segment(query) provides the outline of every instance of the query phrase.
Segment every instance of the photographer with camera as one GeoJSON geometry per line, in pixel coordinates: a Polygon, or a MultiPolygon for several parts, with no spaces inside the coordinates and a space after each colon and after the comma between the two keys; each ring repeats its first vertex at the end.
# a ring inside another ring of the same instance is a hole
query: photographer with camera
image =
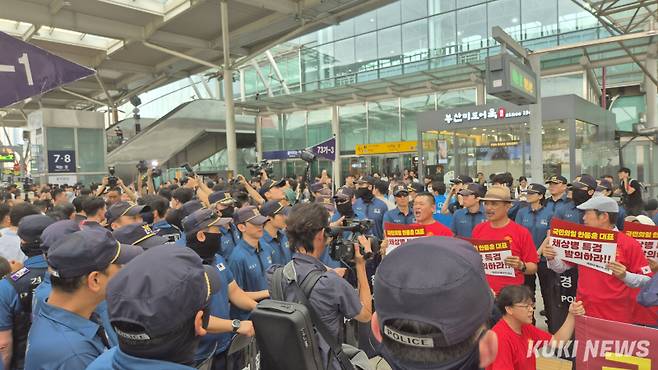
{"type": "MultiPolygon", "coordinates": [[[[294,269],[294,281],[284,281],[282,288],[284,301],[293,302],[305,301],[298,296],[303,293],[299,286],[311,273],[320,272],[320,276],[307,297],[311,309],[317,313],[316,317],[322,318],[322,323],[314,323],[316,327],[320,324],[327,328],[331,338],[326,338],[319,332],[315,332],[323,361],[323,369],[336,370],[341,369],[336,349],[331,347],[328,341],[342,344],[341,331],[344,318],[353,319],[365,323],[370,321],[372,314],[372,306],[371,293],[366,272],[366,262],[359,248],[355,247],[355,265],[358,287],[358,293],[347,281],[325,266],[319,259],[329,244],[327,233],[329,226],[329,212],[319,203],[302,203],[294,206],[287,221],[287,232],[290,244],[295,252],[290,263],[283,268],[294,269]]],[[[358,242],[367,253],[371,248],[368,238],[359,235],[358,242]]],[[[273,292],[272,278],[277,266],[273,266],[268,271],[268,281],[271,293],[273,292]]]]}
{"type": "Polygon", "coordinates": [[[112,166],[108,168],[109,176],[104,177],[101,184],[98,188],[95,195],[100,197],[104,195],[108,204],[108,207],[122,200],[121,199],[122,192],[126,194],[134,203],[137,199],[137,195],[128,187],[124,183],[121,179],[115,176],[115,168],[112,166]]]}
{"type": "Polygon", "coordinates": [[[369,231],[381,241],[383,238],[383,221],[384,215],[388,210],[388,206],[381,200],[374,197],[373,190],[376,180],[373,176],[362,176],[357,182],[356,197],[358,198],[353,206],[354,212],[357,219],[369,219],[373,221],[372,227],[369,231]]]}

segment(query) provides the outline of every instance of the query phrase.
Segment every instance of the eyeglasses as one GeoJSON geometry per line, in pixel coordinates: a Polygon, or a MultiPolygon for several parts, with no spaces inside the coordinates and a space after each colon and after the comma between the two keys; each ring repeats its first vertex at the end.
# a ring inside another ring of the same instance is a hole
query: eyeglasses
{"type": "Polygon", "coordinates": [[[529,311],[534,311],[536,308],[535,304],[514,304],[513,306],[524,308],[529,311]]]}

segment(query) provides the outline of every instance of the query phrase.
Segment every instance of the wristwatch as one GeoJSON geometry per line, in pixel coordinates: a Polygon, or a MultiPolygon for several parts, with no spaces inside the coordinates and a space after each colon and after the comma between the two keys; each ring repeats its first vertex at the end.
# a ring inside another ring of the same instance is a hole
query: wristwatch
{"type": "Polygon", "coordinates": [[[522,262],[522,266],[520,270],[520,271],[525,273],[527,268],[526,269],[526,265],[525,262],[522,262]]]}
{"type": "Polygon", "coordinates": [[[241,321],[236,319],[234,320],[232,320],[231,324],[233,333],[237,333],[241,325],[241,321]]]}

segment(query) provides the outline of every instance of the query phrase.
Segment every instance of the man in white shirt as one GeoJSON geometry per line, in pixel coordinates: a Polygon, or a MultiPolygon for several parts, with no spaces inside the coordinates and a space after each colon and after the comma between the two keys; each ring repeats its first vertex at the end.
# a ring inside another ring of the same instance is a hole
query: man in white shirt
{"type": "Polygon", "coordinates": [[[28,203],[19,203],[12,207],[9,213],[10,224],[7,228],[0,229],[0,255],[9,261],[22,262],[26,260],[27,258],[20,248],[20,239],[17,234],[18,225],[21,219],[26,216],[40,213],[39,209],[28,203]]]}

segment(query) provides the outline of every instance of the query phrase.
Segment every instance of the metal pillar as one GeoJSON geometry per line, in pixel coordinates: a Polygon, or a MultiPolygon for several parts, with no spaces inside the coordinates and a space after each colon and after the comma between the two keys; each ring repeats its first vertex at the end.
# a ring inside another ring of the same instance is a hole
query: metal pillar
{"type": "Polygon", "coordinates": [[[279,69],[277,64],[270,51],[269,50],[265,52],[267,58],[272,67],[274,72],[275,72],[275,75],[281,84],[285,94],[289,95],[290,91],[279,69]]]}
{"type": "Polygon", "coordinates": [[[224,87],[224,99],[226,111],[225,123],[226,131],[226,139],[228,163],[228,170],[232,171],[233,175],[237,175],[238,166],[237,155],[237,142],[235,124],[234,104],[233,99],[232,72],[230,68],[231,62],[230,57],[229,34],[228,11],[228,5],[226,0],[221,0],[220,5],[221,21],[224,63],[223,75],[224,87]]]}
{"type": "Polygon", "coordinates": [[[538,183],[544,183],[543,162],[542,137],[542,124],[541,91],[541,70],[540,55],[534,55],[530,54],[528,58],[532,69],[537,74],[537,103],[530,105],[530,120],[529,124],[530,128],[530,145],[531,173],[532,181],[538,183]]]}
{"type": "Polygon", "coordinates": [[[658,127],[658,119],[656,111],[657,109],[657,98],[658,90],[656,84],[652,81],[656,79],[657,75],[658,46],[654,44],[649,49],[647,53],[647,58],[645,62],[646,68],[651,74],[651,76],[645,76],[644,80],[646,99],[646,127],[658,127]]]}
{"type": "Polygon", "coordinates": [[[341,139],[339,119],[338,111],[338,107],[335,105],[331,107],[331,122],[332,132],[335,138],[335,159],[333,163],[333,178],[335,186],[338,187],[342,185],[341,160],[340,151],[341,139]]]}
{"type": "Polygon", "coordinates": [[[256,150],[257,160],[260,161],[263,159],[262,135],[262,116],[257,116],[256,119],[256,150]]]}
{"type": "Polygon", "coordinates": [[[476,84],[476,105],[482,105],[486,104],[486,93],[485,84],[483,83],[480,83],[476,84]]]}

